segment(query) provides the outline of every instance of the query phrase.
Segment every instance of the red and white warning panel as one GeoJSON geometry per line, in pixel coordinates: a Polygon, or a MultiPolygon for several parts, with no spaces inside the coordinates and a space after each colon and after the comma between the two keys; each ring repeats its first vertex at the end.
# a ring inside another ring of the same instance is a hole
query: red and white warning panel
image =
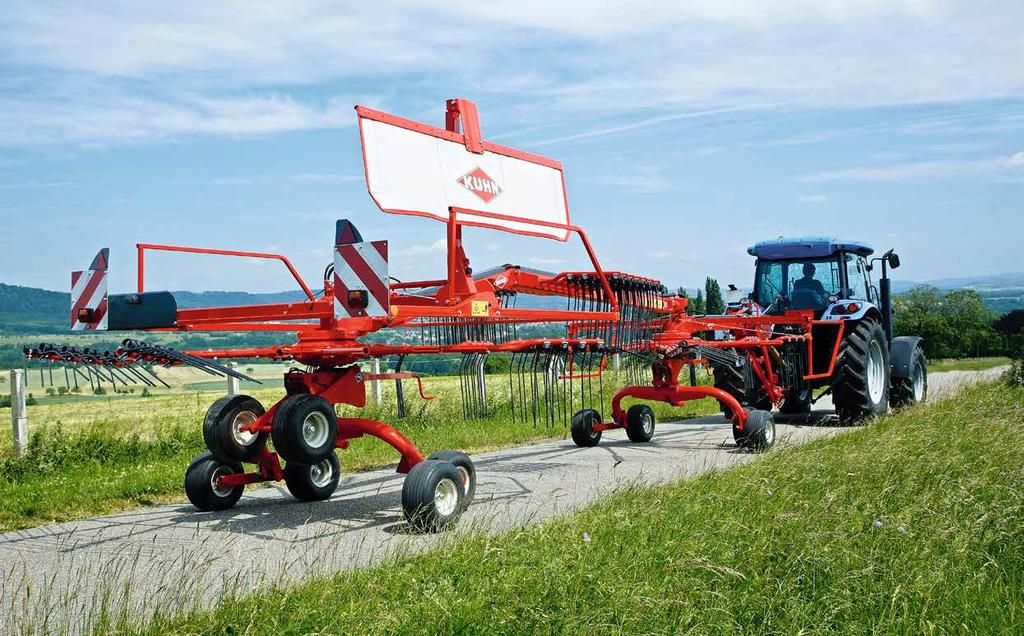
{"type": "Polygon", "coordinates": [[[70,327],[72,331],[93,330],[106,330],[108,301],[107,292],[107,277],[109,249],[104,247],[97,254],[88,270],[72,272],[71,279],[72,286],[71,295],[70,327]]]}
{"type": "Polygon", "coordinates": [[[335,246],[334,265],[334,318],[343,318],[365,316],[389,316],[388,241],[382,240],[346,243],[335,246]]]}
{"type": "Polygon", "coordinates": [[[368,189],[375,202],[384,212],[422,216],[448,221],[451,207],[458,208],[457,222],[564,241],[569,237],[569,214],[562,165],[555,160],[481,140],[475,106],[465,100],[450,100],[449,105],[449,131],[360,106],[357,110],[368,189]],[[461,123],[461,132],[455,130],[461,123]]]}

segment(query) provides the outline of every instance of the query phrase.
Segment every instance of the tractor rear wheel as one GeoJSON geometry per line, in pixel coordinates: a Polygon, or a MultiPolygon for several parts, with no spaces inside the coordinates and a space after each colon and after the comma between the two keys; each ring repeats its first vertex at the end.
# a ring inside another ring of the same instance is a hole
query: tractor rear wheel
{"type": "MultiPolygon", "coordinates": [[[[771,411],[772,405],[769,397],[760,386],[747,390],[744,375],[744,368],[726,364],[711,363],[715,388],[722,390],[734,397],[742,406],[748,406],[754,409],[771,411]]],[[[720,403],[721,412],[727,417],[732,417],[732,413],[728,407],[720,403]]]]}
{"type": "Polygon", "coordinates": [[[890,405],[894,408],[913,406],[924,402],[927,398],[927,361],[922,348],[918,346],[909,378],[893,378],[890,390],[890,405]]]}
{"type": "Polygon", "coordinates": [[[889,379],[890,373],[889,350],[884,330],[878,320],[864,319],[845,336],[841,344],[836,361],[832,392],[836,412],[841,423],[850,424],[886,413],[889,403],[889,379]]]}

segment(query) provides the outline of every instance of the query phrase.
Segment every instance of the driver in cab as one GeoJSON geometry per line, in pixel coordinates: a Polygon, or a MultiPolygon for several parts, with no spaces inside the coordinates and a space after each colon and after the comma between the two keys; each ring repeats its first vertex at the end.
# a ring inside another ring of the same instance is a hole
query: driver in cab
{"type": "Polygon", "coordinates": [[[814,277],[816,270],[814,263],[805,263],[802,269],[803,277],[794,281],[792,288],[793,296],[801,296],[805,297],[809,294],[813,294],[817,298],[817,303],[822,303],[827,296],[827,293],[822,283],[814,277]]]}

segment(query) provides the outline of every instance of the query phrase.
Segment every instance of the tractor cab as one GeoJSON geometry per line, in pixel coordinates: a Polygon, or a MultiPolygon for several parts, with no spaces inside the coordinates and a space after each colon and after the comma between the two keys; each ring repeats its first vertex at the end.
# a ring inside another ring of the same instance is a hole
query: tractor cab
{"type": "Polygon", "coordinates": [[[755,279],[752,298],[766,313],[779,315],[789,310],[813,310],[816,317],[834,319],[859,317],[870,308],[878,305],[877,291],[871,284],[868,258],[875,250],[864,243],[838,240],[825,237],[764,240],[749,248],[747,252],[757,258],[755,279]]]}

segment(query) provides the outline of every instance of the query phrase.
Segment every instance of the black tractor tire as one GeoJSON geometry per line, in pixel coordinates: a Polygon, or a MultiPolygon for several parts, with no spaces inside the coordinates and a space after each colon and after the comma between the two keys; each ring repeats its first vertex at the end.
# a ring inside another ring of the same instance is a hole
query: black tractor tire
{"type": "Polygon", "coordinates": [[[298,462],[287,462],[283,469],[284,480],[287,488],[294,497],[301,501],[322,501],[330,498],[337,488],[339,482],[341,470],[340,463],[335,452],[330,452],[328,456],[316,464],[306,464],[298,462]]]}
{"type": "Polygon", "coordinates": [[[884,330],[878,321],[866,317],[847,332],[840,345],[833,376],[832,399],[841,424],[850,425],[885,413],[889,406],[890,365],[889,358],[889,348],[884,330]]]}
{"type": "Polygon", "coordinates": [[[477,476],[475,466],[471,459],[467,454],[453,450],[441,450],[431,454],[427,459],[432,460],[446,461],[454,465],[459,472],[463,489],[463,493],[462,504],[463,508],[468,507],[474,498],[477,484],[477,476]]]}
{"type": "Polygon", "coordinates": [[[193,459],[186,471],[184,481],[184,488],[188,499],[196,508],[202,511],[210,511],[223,510],[233,507],[241,497],[245,487],[241,485],[228,488],[221,488],[216,485],[216,481],[219,477],[229,474],[239,474],[244,472],[240,462],[226,462],[216,457],[211,452],[204,452],[193,459]]]}
{"type": "MultiPolygon", "coordinates": [[[[748,392],[745,386],[743,367],[738,367],[726,364],[711,363],[711,368],[714,381],[714,387],[724,391],[732,396],[743,406],[761,410],[771,410],[772,406],[771,400],[759,386],[748,392]]],[[[733,414],[727,406],[720,403],[720,409],[725,416],[731,418],[733,414]]]]}
{"type": "Polygon", "coordinates": [[[645,404],[637,404],[632,406],[627,410],[626,417],[626,431],[628,439],[635,443],[645,443],[650,441],[653,437],[655,430],[656,419],[652,408],[645,404]]]}
{"type": "Polygon", "coordinates": [[[775,444],[776,433],[774,420],[771,411],[759,410],[754,409],[747,412],[747,416],[743,432],[739,431],[734,421],[733,428],[734,440],[738,446],[756,452],[760,452],[770,448],[775,444]]]}
{"type": "Polygon", "coordinates": [[[286,462],[295,462],[312,465],[317,464],[333,452],[336,445],[338,430],[337,417],[333,406],[321,397],[305,394],[288,395],[280,404],[273,417],[271,435],[275,449],[286,462]]]}
{"type": "Polygon", "coordinates": [[[901,408],[915,406],[926,401],[928,392],[927,373],[927,360],[922,348],[918,346],[911,369],[911,378],[892,378],[889,398],[891,408],[901,408]]]}
{"type": "Polygon", "coordinates": [[[601,423],[602,419],[600,414],[595,409],[582,409],[572,416],[570,426],[571,438],[578,447],[593,447],[598,445],[602,436],[602,431],[594,431],[593,425],[601,423]]]}
{"type": "Polygon", "coordinates": [[[454,523],[464,510],[463,498],[460,473],[454,465],[446,461],[428,459],[416,464],[407,475],[403,484],[402,497],[403,512],[407,521],[412,528],[421,532],[437,532],[454,523]]]}
{"type": "Polygon", "coordinates": [[[267,441],[267,432],[261,432],[256,434],[240,431],[239,427],[253,422],[265,413],[265,409],[259,401],[247,395],[234,395],[220,398],[211,405],[204,418],[203,427],[204,440],[209,451],[216,457],[226,462],[253,462],[262,451],[267,441]]]}
{"type": "Polygon", "coordinates": [[[811,413],[811,401],[812,391],[809,387],[797,391],[793,391],[785,397],[780,408],[780,413],[790,415],[799,415],[811,413]]]}

